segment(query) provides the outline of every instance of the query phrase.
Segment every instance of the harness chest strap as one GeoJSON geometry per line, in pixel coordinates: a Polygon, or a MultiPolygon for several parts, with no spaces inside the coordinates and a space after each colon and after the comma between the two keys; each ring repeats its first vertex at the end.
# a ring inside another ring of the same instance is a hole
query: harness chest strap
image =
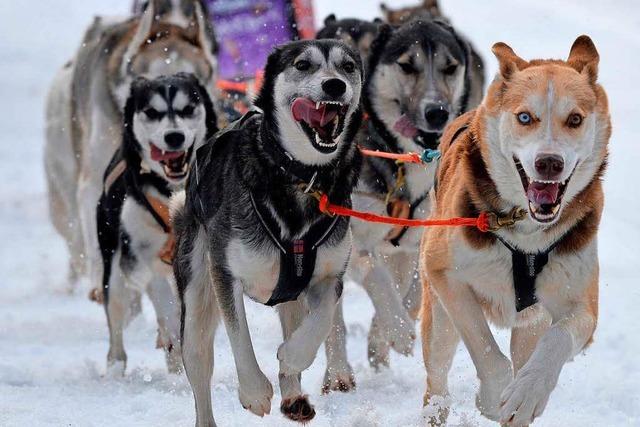
{"type": "Polygon", "coordinates": [[[281,228],[268,212],[257,204],[254,196],[250,193],[251,203],[261,225],[274,244],[280,249],[280,267],[278,281],[270,298],[265,304],[271,306],[290,301],[296,300],[309,283],[316,265],[317,249],[327,240],[338,223],[339,217],[330,218],[326,217],[315,224],[302,236],[297,239],[283,241],[279,237],[281,233],[281,228]]]}
{"type": "Polygon", "coordinates": [[[149,204],[149,205],[164,224],[163,228],[168,235],[164,245],[158,253],[160,260],[168,265],[172,265],[174,256],[176,243],[175,236],[172,225],[171,224],[170,213],[168,205],[159,199],[148,194],[144,194],[149,204]]]}

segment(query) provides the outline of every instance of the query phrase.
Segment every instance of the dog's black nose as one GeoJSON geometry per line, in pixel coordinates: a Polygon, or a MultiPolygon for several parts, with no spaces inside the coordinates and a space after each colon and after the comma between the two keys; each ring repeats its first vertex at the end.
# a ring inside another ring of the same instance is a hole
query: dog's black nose
{"type": "Polygon", "coordinates": [[[562,157],[558,155],[552,154],[541,154],[536,157],[535,164],[535,168],[538,173],[545,179],[552,180],[557,179],[559,175],[563,172],[564,168],[564,161],[562,157]]]}
{"type": "Polygon", "coordinates": [[[185,136],[184,133],[177,131],[172,131],[174,132],[169,132],[165,134],[165,141],[168,146],[172,148],[177,148],[181,147],[185,140],[185,136]]]}
{"type": "Polygon", "coordinates": [[[324,81],[322,84],[322,88],[325,93],[330,96],[334,98],[340,97],[345,93],[346,89],[346,83],[340,79],[334,78],[324,81]]]}
{"type": "Polygon", "coordinates": [[[448,109],[441,105],[433,104],[427,106],[425,110],[425,117],[428,124],[433,130],[438,130],[442,129],[447,122],[449,117],[449,113],[448,109]]]}

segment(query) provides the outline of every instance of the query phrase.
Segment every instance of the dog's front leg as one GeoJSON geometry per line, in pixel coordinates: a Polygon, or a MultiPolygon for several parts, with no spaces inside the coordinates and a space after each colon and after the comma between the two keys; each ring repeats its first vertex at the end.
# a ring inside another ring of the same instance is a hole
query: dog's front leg
{"type": "Polygon", "coordinates": [[[246,317],[243,297],[244,293],[243,286],[225,271],[218,271],[212,270],[212,276],[218,302],[230,341],[235,362],[239,383],[239,399],[244,408],[259,416],[263,416],[270,413],[273,389],[271,384],[258,365],[252,344],[246,317]]]}
{"type": "MultiPolygon", "coordinates": [[[[294,421],[305,423],[314,418],[315,414],[315,410],[308,400],[307,396],[303,395],[300,382],[301,378],[301,374],[288,376],[280,372],[279,377],[279,382],[281,390],[282,400],[280,409],[284,416],[294,421]]],[[[278,310],[282,327],[284,341],[288,340],[296,329],[300,326],[306,314],[306,309],[300,300],[281,304],[278,306],[278,310]]]]}
{"type": "Polygon", "coordinates": [[[327,337],[333,322],[334,313],[341,294],[343,285],[342,280],[334,277],[315,284],[309,288],[306,294],[302,296],[306,301],[309,308],[309,312],[300,325],[293,333],[290,338],[281,345],[278,351],[278,359],[280,363],[280,373],[286,376],[297,375],[309,367],[312,363],[320,346],[327,337]]]}
{"type": "Polygon", "coordinates": [[[480,389],[476,398],[476,405],[483,415],[493,420],[498,420],[500,415],[500,395],[513,378],[511,362],[501,351],[492,334],[481,307],[469,285],[448,279],[443,272],[433,272],[429,271],[429,278],[433,287],[450,317],[469,352],[477,371],[477,375],[480,381],[480,389]]]}
{"type": "Polygon", "coordinates": [[[369,336],[369,360],[372,365],[377,368],[382,365],[388,365],[388,346],[390,345],[401,354],[408,355],[412,353],[416,335],[415,330],[415,323],[410,317],[402,301],[402,296],[394,284],[394,280],[383,260],[376,260],[376,264],[369,272],[363,282],[363,286],[370,297],[375,308],[375,313],[369,336]]]}
{"type": "MultiPolygon", "coordinates": [[[[555,322],[540,340],[527,363],[519,370],[514,380],[504,391],[501,398],[502,404],[500,412],[500,418],[502,422],[512,426],[522,426],[530,424],[535,418],[541,415],[546,406],[550,395],[557,383],[561,370],[565,363],[582,350],[592,337],[596,324],[596,314],[593,308],[595,301],[582,301],[565,313],[552,313],[555,322]]],[[[597,278],[592,286],[597,289],[597,278]]],[[[597,295],[597,290],[590,294],[597,295]]]]}

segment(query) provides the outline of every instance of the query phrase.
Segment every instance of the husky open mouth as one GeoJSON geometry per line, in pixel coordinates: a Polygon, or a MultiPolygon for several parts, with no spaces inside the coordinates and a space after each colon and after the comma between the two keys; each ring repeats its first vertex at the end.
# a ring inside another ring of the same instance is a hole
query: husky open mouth
{"type": "Polygon", "coordinates": [[[163,167],[164,172],[168,179],[179,180],[184,178],[187,174],[189,170],[189,160],[191,156],[193,145],[187,151],[168,151],[160,149],[154,144],[150,142],[151,150],[151,158],[152,160],[160,163],[163,167]]]}
{"type": "Polygon", "coordinates": [[[398,120],[394,123],[393,129],[406,138],[413,140],[418,145],[426,149],[437,149],[441,133],[424,131],[416,127],[411,120],[406,114],[402,114],[398,120]]]}
{"type": "Polygon", "coordinates": [[[334,153],[338,146],[337,139],[344,130],[345,119],[349,106],[339,102],[331,101],[313,101],[307,98],[296,98],[291,105],[291,110],[293,117],[301,126],[316,150],[324,154],[334,153]]]}
{"type": "Polygon", "coordinates": [[[555,220],[560,211],[561,203],[566,190],[567,185],[574,172],[564,181],[536,180],[531,179],[526,173],[519,159],[514,156],[514,161],[517,169],[528,200],[528,208],[533,219],[542,223],[549,223],[555,220]]]}

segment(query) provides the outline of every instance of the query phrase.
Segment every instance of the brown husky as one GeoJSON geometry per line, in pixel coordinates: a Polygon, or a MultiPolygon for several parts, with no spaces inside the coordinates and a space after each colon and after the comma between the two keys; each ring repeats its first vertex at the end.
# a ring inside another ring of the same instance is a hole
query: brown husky
{"type": "Polygon", "coordinates": [[[596,326],[598,301],[598,273],[597,232],[603,206],[602,176],[607,162],[607,149],[611,128],[606,94],[597,81],[599,56],[590,38],[582,35],[574,42],[567,60],[523,60],[505,43],[494,44],[493,51],[499,62],[500,70],[481,106],[475,111],[460,117],[447,128],[441,146],[444,153],[438,176],[433,217],[477,216],[480,211],[517,213],[515,225],[484,234],[474,229],[434,228],[424,233],[421,249],[421,270],[423,282],[422,326],[424,359],[427,372],[426,404],[435,406],[438,414],[429,420],[433,424],[444,423],[448,411],[441,398],[447,395],[447,376],[458,341],[461,337],[475,365],[480,384],[476,405],[485,416],[509,425],[525,426],[542,414],[564,364],[590,343],[596,326]],[[511,362],[499,349],[488,326],[487,319],[499,326],[511,328],[511,362]]]}

